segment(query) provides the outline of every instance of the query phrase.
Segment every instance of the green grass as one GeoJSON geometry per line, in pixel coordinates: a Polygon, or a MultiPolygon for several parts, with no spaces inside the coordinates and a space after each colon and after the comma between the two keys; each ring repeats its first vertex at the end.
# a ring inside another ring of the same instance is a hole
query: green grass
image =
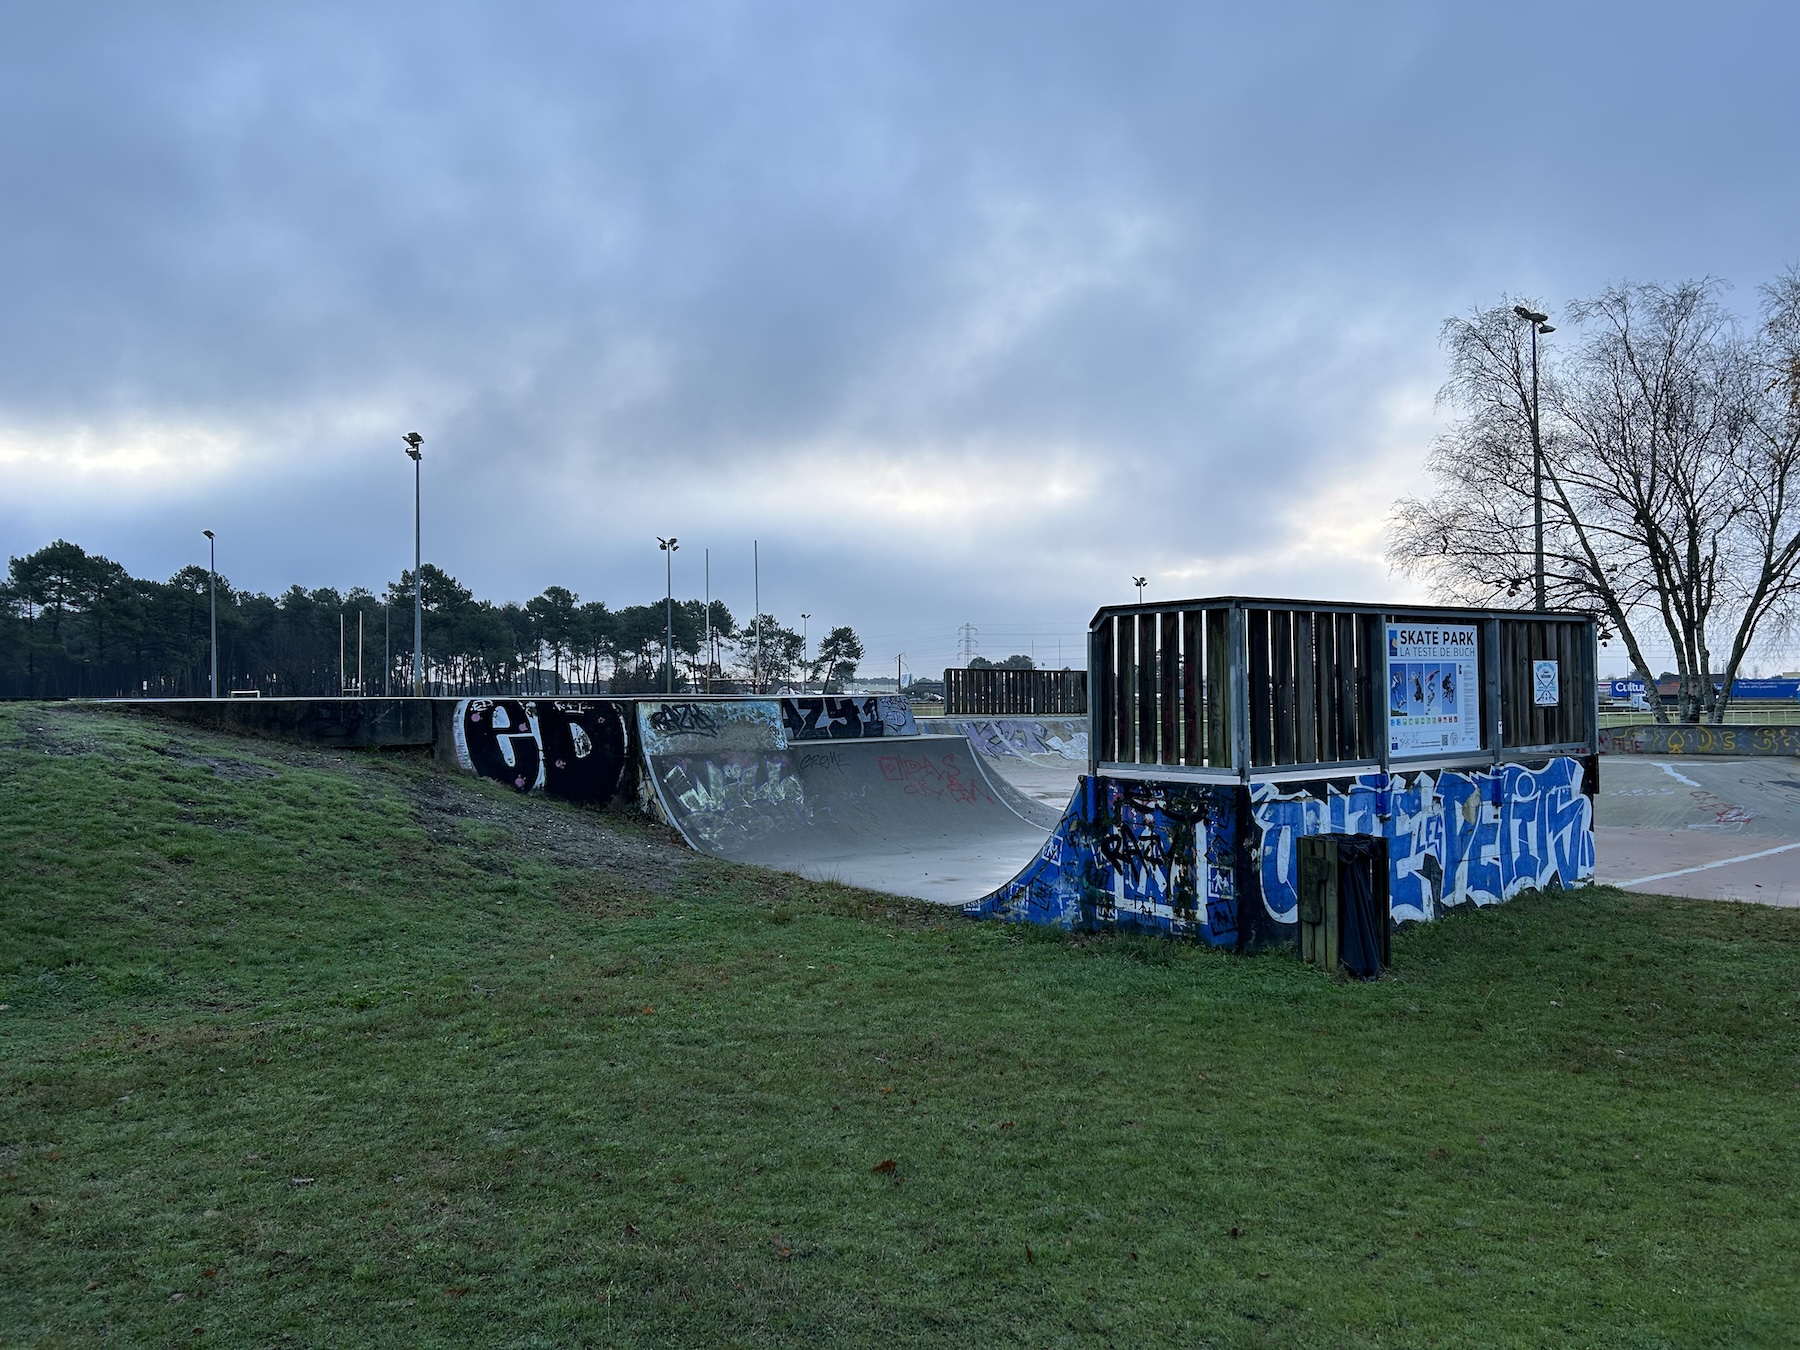
{"type": "Polygon", "coordinates": [[[676,854],[648,823],[525,800],[394,753],[331,759],[93,710],[5,705],[0,724],[0,1343],[381,1345],[763,1344],[1792,1345],[1799,1341],[1800,914],[1596,891],[1525,899],[1399,935],[1392,977],[1366,987],[1333,982],[1281,953],[1246,959],[1152,940],[1062,938],[676,854]]]}

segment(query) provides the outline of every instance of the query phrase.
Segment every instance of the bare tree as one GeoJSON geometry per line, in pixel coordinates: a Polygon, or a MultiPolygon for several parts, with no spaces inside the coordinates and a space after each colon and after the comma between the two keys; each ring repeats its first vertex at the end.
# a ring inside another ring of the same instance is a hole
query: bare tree
{"type": "MultiPolygon", "coordinates": [[[[1746,339],[1720,300],[1720,282],[1616,286],[1567,310],[1582,335],[1546,355],[1540,377],[1545,475],[1546,583],[1552,605],[1597,613],[1605,636],[1618,633],[1638,674],[1653,682],[1641,635],[1660,628],[1676,656],[1682,721],[1722,720],[1733,681],[1754,642],[1792,623],[1800,584],[1800,272],[1791,271],[1762,291],[1762,324],[1746,339]]],[[[1442,335],[1452,371],[1439,396],[1464,416],[1434,447],[1428,466],[1439,490],[1428,499],[1403,498],[1394,509],[1390,560],[1399,571],[1424,577],[1445,598],[1500,604],[1530,586],[1533,562],[1530,333],[1509,299],[1499,306],[1445,322],[1442,335]]]]}

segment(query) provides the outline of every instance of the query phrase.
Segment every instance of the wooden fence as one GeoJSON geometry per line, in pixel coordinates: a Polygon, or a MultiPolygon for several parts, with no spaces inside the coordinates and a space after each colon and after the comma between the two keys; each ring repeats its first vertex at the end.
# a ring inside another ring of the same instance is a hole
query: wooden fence
{"type": "Polygon", "coordinates": [[[985,668],[948,668],[944,671],[945,715],[1004,716],[1082,716],[1088,712],[1086,671],[985,668]]]}
{"type": "Polygon", "coordinates": [[[1464,744],[1435,758],[1464,760],[1527,751],[1592,752],[1596,730],[1594,624],[1587,617],[1431,607],[1408,610],[1220,597],[1161,606],[1122,606],[1100,610],[1091,626],[1089,667],[1095,688],[1090,741],[1094,763],[1220,772],[1385,767],[1395,758],[1414,763],[1434,757],[1421,751],[1396,756],[1390,739],[1388,625],[1474,628],[1480,696],[1463,706],[1479,717],[1479,748],[1464,744]],[[1558,700],[1548,707],[1536,704],[1532,663],[1546,660],[1558,663],[1558,700]]]}

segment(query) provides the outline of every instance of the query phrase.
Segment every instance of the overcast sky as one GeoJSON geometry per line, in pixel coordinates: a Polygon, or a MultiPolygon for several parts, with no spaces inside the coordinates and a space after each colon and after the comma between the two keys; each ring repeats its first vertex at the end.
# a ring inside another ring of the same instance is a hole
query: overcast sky
{"type": "Polygon", "coordinates": [[[616,606],[661,597],[659,535],[677,534],[676,592],[698,595],[709,548],[713,594],[748,615],[752,539],[761,540],[763,606],[792,623],[855,625],[879,670],[902,648],[921,674],[952,660],[959,624],[977,624],[983,654],[1075,658],[1094,607],[1131,598],[1134,572],[1155,599],[1229,592],[1378,600],[1418,594],[1385,568],[1381,523],[1437,435],[1441,318],[1520,290],[1555,308],[1612,281],[1724,276],[1747,312],[1758,284],[1800,259],[1795,76],[1800,9],[1790,3],[1443,4],[958,3],[328,4],[5,5],[0,83],[0,553],[21,554],[63,536],[153,577],[205,558],[202,528],[218,531],[221,569],[239,587],[379,585],[411,562],[412,471],[399,436],[425,435],[425,554],[484,597],[524,600],[554,582],[616,606]]]}

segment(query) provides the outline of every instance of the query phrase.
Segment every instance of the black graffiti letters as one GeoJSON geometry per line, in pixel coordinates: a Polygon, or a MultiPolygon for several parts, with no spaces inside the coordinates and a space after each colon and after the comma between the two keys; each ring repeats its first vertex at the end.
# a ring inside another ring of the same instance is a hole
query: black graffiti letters
{"type": "Polygon", "coordinates": [[[836,739],[883,735],[887,730],[878,698],[814,698],[782,699],[782,713],[785,730],[790,740],[836,739]]]}
{"type": "Polygon", "coordinates": [[[696,703],[662,704],[649,714],[648,722],[652,731],[665,736],[683,734],[692,736],[715,737],[719,734],[719,723],[704,705],[696,703]]]}
{"type": "Polygon", "coordinates": [[[621,709],[612,703],[582,700],[469,699],[458,705],[456,728],[457,748],[464,767],[483,777],[502,782],[521,792],[537,792],[573,802],[601,804],[612,799],[624,771],[626,741],[621,709]]]}

